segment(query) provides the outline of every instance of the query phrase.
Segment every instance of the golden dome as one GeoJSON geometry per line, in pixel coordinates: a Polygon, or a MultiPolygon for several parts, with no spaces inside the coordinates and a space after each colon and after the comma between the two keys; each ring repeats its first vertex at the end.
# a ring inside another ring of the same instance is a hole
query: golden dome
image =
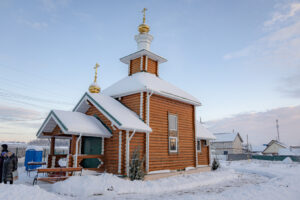
{"type": "Polygon", "coordinates": [[[96,83],[92,83],[89,87],[89,92],[92,93],[100,93],[100,89],[101,89],[96,83]]]}
{"type": "Polygon", "coordinates": [[[141,34],[144,33],[148,33],[150,31],[150,27],[146,24],[140,24],[138,28],[138,30],[141,34]]]}

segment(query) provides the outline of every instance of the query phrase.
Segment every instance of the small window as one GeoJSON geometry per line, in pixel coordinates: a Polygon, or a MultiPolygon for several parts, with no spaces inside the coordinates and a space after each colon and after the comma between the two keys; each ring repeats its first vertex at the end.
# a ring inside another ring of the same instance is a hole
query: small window
{"type": "Polygon", "coordinates": [[[177,152],[177,148],[178,150],[177,145],[178,145],[177,141],[177,137],[169,137],[169,151],[172,152],[177,152]]]}
{"type": "Polygon", "coordinates": [[[224,155],[228,155],[228,151],[224,151],[224,155]]]}
{"type": "Polygon", "coordinates": [[[201,140],[199,138],[197,141],[197,151],[200,152],[201,152],[201,140]]]}
{"type": "Polygon", "coordinates": [[[203,145],[206,146],[207,146],[207,140],[203,140],[203,145]]]}
{"type": "Polygon", "coordinates": [[[177,116],[175,115],[169,114],[168,116],[169,126],[169,130],[176,131],[177,131],[177,116]]]}

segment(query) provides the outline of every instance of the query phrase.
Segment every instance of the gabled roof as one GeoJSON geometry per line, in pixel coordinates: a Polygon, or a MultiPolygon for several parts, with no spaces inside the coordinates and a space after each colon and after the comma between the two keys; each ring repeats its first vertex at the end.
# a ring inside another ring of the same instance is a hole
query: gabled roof
{"type": "Polygon", "coordinates": [[[156,94],[181,101],[187,103],[194,105],[200,106],[201,104],[199,100],[186,92],[167,82],[161,79],[155,75],[150,73],[144,72],[139,72],[124,78],[104,90],[102,93],[114,97],[119,97],[137,93],[140,92],[152,92],[156,94]]]}
{"type": "Polygon", "coordinates": [[[285,148],[288,148],[288,146],[276,140],[272,140],[267,144],[267,148],[268,147],[275,143],[275,144],[279,144],[277,145],[281,146],[285,148]]]}
{"type": "Polygon", "coordinates": [[[138,58],[145,55],[146,56],[147,56],[153,60],[157,61],[158,63],[162,63],[167,61],[166,59],[153,53],[152,52],[145,49],[143,49],[141,50],[124,57],[120,59],[120,61],[126,64],[129,64],[131,60],[138,58]]]}
{"type": "Polygon", "coordinates": [[[73,110],[74,111],[81,112],[85,113],[89,107],[87,100],[92,103],[95,107],[119,129],[124,130],[131,130],[131,131],[135,130],[138,132],[152,132],[151,128],[141,120],[137,114],[129,109],[121,103],[115,99],[111,97],[101,93],[85,93],[77,105],[73,110]]]}
{"type": "Polygon", "coordinates": [[[37,137],[44,137],[46,136],[42,135],[43,132],[47,133],[51,133],[57,125],[59,127],[63,133],[63,134],[70,135],[79,135],[81,134],[86,136],[103,137],[111,137],[111,134],[105,126],[97,119],[93,116],[90,116],[79,112],[65,111],[58,110],[55,110],[51,111],[39,130],[37,134],[37,137]]]}
{"type": "Polygon", "coordinates": [[[267,146],[263,152],[264,153],[269,150],[270,146],[273,146],[271,145],[276,144],[282,147],[283,148],[287,148],[289,147],[284,144],[276,140],[271,140],[267,145],[267,146]]]}
{"type": "Polygon", "coordinates": [[[254,152],[263,152],[266,147],[265,145],[251,145],[251,151],[254,152]]]}
{"type": "Polygon", "coordinates": [[[243,141],[239,133],[214,133],[214,135],[216,138],[217,139],[212,142],[233,142],[237,136],[238,137],[239,137],[242,143],[243,141]]]}
{"type": "Polygon", "coordinates": [[[217,138],[209,131],[199,122],[197,120],[196,125],[196,134],[197,138],[202,139],[213,140],[217,138]]]}

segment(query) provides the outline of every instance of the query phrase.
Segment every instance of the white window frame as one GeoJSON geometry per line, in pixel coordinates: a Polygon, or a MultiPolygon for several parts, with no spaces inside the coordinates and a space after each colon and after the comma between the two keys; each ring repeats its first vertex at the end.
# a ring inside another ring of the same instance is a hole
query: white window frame
{"type": "Polygon", "coordinates": [[[177,153],[178,151],[178,138],[176,137],[170,136],[169,139],[169,152],[172,153],[177,153]],[[176,139],[176,150],[171,150],[171,139],[176,139]]]}
{"type": "Polygon", "coordinates": [[[197,139],[197,152],[201,152],[202,150],[201,139],[197,139]],[[200,141],[199,145],[200,144],[199,148],[200,146],[200,149],[198,149],[198,148],[198,141],[200,141]]]}
{"type": "Polygon", "coordinates": [[[173,131],[177,131],[178,129],[178,119],[177,115],[171,114],[169,114],[168,117],[169,130],[173,131]],[[171,129],[170,125],[172,124],[170,122],[172,118],[175,120],[175,129],[171,129]]]}

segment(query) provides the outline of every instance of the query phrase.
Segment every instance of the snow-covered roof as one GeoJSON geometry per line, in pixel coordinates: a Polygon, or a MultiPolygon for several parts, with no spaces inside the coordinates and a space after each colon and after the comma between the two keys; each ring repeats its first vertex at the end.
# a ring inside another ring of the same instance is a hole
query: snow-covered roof
{"type": "Polygon", "coordinates": [[[251,145],[251,151],[254,152],[263,152],[266,147],[265,145],[251,145]]]}
{"type": "Polygon", "coordinates": [[[152,132],[152,129],[140,119],[138,115],[134,112],[115,99],[107,95],[100,93],[85,93],[83,97],[82,97],[80,101],[74,109],[74,111],[81,112],[85,113],[88,110],[89,106],[86,100],[88,100],[107,118],[119,129],[124,130],[135,130],[138,132],[152,132]]]}
{"type": "Polygon", "coordinates": [[[289,150],[291,149],[286,148],[282,148],[278,150],[278,155],[297,155],[293,152],[289,150]]]}
{"type": "Polygon", "coordinates": [[[29,145],[31,146],[27,146],[26,151],[29,150],[42,151],[43,151],[43,147],[41,146],[35,146],[29,145]]]}
{"type": "Polygon", "coordinates": [[[199,122],[197,120],[196,125],[196,134],[197,138],[211,140],[213,140],[217,138],[208,130],[199,122]]]}
{"type": "Polygon", "coordinates": [[[267,145],[268,147],[275,143],[276,144],[277,144],[285,148],[288,148],[288,146],[283,143],[276,140],[271,140],[267,145]]]}
{"type": "Polygon", "coordinates": [[[217,139],[212,142],[233,142],[237,136],[241,139],[242,143],[243,141],[241,137],[240,137],[239,133],[214,133],[214,135],[216,138],[217,139]]]}
{"type": "Polygon", "coordinates": [[[152,52],[145,49],[143,49],[141,50],[124,57],[120,59],[120,61],[126,64],[129,64],[131,60],[138,58],[142,56],[147,56],[153,60],[157,61],[158,63],[162,63],[167,61],[166,59],[160,56],[153,53],[152,52]]]}
{"type": "Polygon", "coordinates": [[[290,148],[292,152],[296,155],[300,155],[300,148],[299,147],[297,148],[298,147],[294,148],[296,147],[292,147],[290,148]]]}
{"type": "Polygon", "coordinates": [[[41,127],[37,134],[38,137],[48,137],[42,134],[43,132],[47,133],[51,133],[57,125],[58,125],[62,132],[67,135],[80,135],[80,134],[88,136],[101,137],[111,137],[111,133],[110,132],[96,117],[87,115],[80,112],[64,111],[59,110],[55,110],[51,111],[41,127]]]}
{"type": "Polygon", "coordinates": [[[124,78],[104,90],[102,93],[114,97],[119,97],[128,95],[133,94],[139,92],[143,92],[150,91],[157,94],[170,98],[185,102],[194,105],[201,105],[200,101],[196,98],[186,92],[167,82],[161,79],[155,75],[150,73],[144,72],[140,72],[124,78]]]}

